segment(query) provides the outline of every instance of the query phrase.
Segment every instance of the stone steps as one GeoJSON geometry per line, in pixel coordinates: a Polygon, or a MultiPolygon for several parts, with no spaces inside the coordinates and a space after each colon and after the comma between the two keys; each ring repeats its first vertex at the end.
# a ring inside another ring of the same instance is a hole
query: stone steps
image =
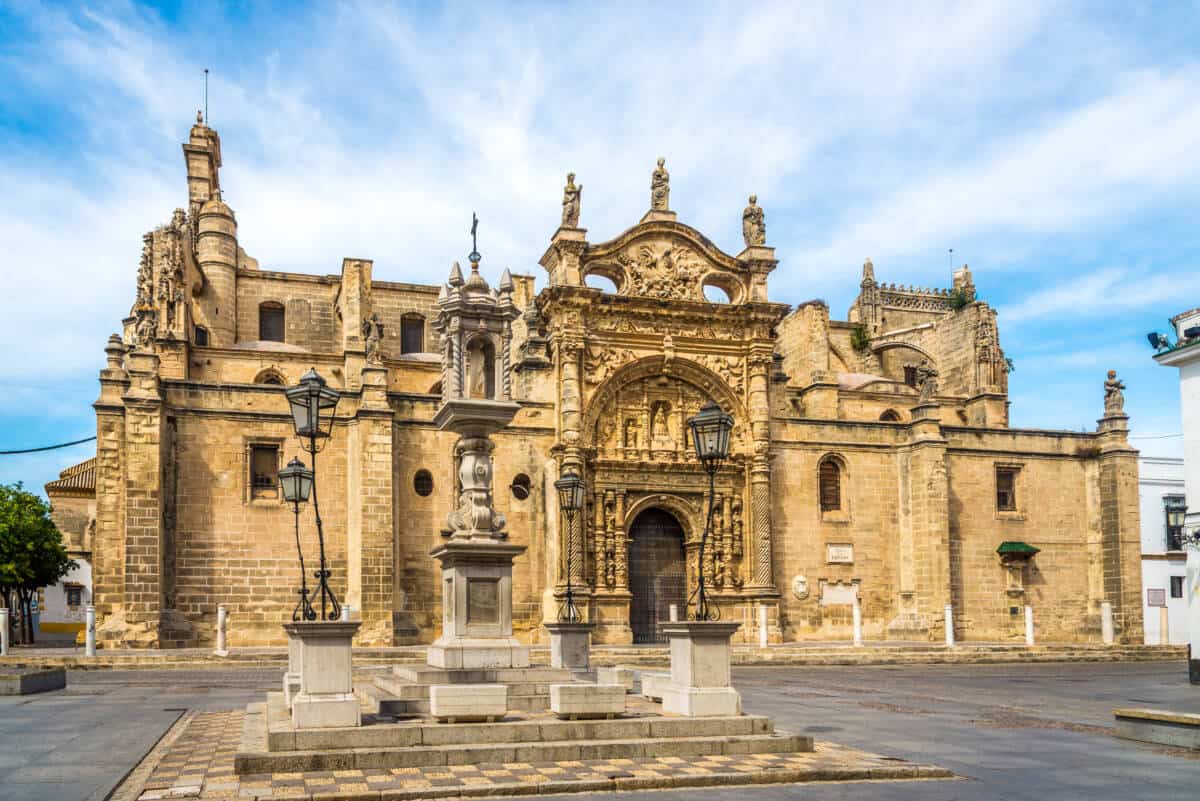
{"type": "Polygon", "coordinates": [[[446,765],[551,762],[570,760],[806,752],[814,749],[811,737],[773,730],[770,720],[760,716],[685,718],[655,716],[574,722],[551,719],[513,720],[491,724],[375,723],[356,728],[309,730],[292,730],[280,693],[270,693],[267,704],[252,704],[247,708],[241,747],[235,758],[235,771],[240,775],[261,773],[428,767],[446,765]]]}

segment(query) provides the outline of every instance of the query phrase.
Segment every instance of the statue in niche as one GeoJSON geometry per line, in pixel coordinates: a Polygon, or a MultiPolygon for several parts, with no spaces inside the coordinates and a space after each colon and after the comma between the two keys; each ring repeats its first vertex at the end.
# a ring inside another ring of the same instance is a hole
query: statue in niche
{"type": "Polygon", "coordinates": [[[669,210],[669,174],[665,167],[665,158],[658,158],[656,169],[652,172],[651,191],[651,210],[664,211],[669,210]]]}
{"type": "Polygon", "coordinates": [[[650,439],[651,448],[655,450],[674,450],[674,443],[671,436],[669,416],[670,406],[666,401],[657,401],[652,408],[651,420],[650,439]]]}
{"type": "Polygon", "coordinates": [[[467,348],[467,384],[468,388],[467,397],[475,399],[495,399],[495,349],[491,342],[485,338],[480,337],[473,340],[467,348]]]}
{"type": "Polygon", "coordinates": [[[938,390],[937,384],[938,372],[927,360],[923,360],[916,368],[916,381],[919,392],[919,401],[923,403],[933,402],[938,390]]]}
{"type": "Polygon", "coordinates": [[[1109,370],[1104,385],[1105,394],[1104,399],[1105,416],[1123,414],[1124,395],[1123,390],[1127,387],[1121,380],[1117,378],[1115,370],[1109,370]]]}
{"type": "Polygon", "coordinates": [[[623,442],[626,449],[636,449],[639,447],[639,442],[640,424],[636,418],[629,418],[625,421],[623,442]]]}
{"type": "Polygon", "coordinates": [[[574,182],[575,173],[571,172],[567,176],[567,183],[563,190],[562,211],[562,227],[578,228],[582,190],[582,184],[576,186],[574,182]]]}
{"type": "Polygon", "coordinates": [[[368,318],[363,320],[362,327],[362,333],[365,345],[366,361],[371,364],[378,364],[382,362],[382,356],[380,352],[381,341],[383,336],[383,325],[379,314],[374,312],[368,318]]]}
{"type": "Polygon", "coordinates": [[[752,194],[748,198],[749,203],[743,213],[743,231],[744,243],[748,247],[765,245],[765,218],[763,209],[757,205],[757,196],[752,194]]]}

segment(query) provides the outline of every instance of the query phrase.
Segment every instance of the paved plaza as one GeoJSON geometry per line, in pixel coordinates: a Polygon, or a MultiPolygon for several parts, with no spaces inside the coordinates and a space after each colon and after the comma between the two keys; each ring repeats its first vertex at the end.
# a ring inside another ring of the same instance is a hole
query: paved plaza
{"type": "MultiPolygon", "coordinates": [[[[1179,799],[1191,791],[1200,772],[1200,754],[1119,740],[1111,736],[1113,707],[1153,706],[1200,713],[1200,692],[1189,685],[1179,663],[1119,664],[738,668],[734,674],[748,712],[770,714],[779,728],[810,734],[823,743],[946,768],[961,778],[949,780],[804,784],[623,794],[630,799],[762,799],[1052,799],[1179,799]]],[[[217,720],[205,713],[238,712],[278,684],[278,670],[72,671],[67,690],[43,695],[0,699],[0,800],[103,799],[185,714],[200,722],[217,720]]],[[[222,748],[216,739],[208,739],[199,751],[222,748]]]]}

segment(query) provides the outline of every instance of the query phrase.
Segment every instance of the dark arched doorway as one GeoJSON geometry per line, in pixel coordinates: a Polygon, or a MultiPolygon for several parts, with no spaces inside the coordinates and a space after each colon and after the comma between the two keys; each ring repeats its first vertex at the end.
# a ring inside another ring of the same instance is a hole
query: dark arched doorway
{"type": "Polygon", "coordinates": [[[686,587],[684,532],[677,519],[667,511],[657,508],[651,508],[639,514],[630,528],[629,581],[631,594],[630,621],[634,643],[666,642],[666,638],[659,632],[658,623],[669,621],[669,606],[677,605],[681,618],[685,615],[686,587]]]}

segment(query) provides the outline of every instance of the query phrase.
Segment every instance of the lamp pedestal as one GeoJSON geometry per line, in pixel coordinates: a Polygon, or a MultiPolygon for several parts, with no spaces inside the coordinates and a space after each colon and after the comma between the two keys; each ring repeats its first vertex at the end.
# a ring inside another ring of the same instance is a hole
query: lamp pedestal
{"type": "Polygon", "coordinates": [[[577,673],[587,672],[590,668],[590,650],[591,634],[595,624],[587,622],[548,622],[542,624],[550,636],[551,668],[567,669],[577,673]]]}
{"type": "Polygon", "coordinates": [[[660,624],[660,630],[669,638],[671,672],[670,681],[663,691],[663,711],[688,717],[741,715],[741,701],[739,693],[731,686],[731,638],[741,624],[732,622],[694,621],[660,624]]]}
{"type": "Polygon", "coordinates": [[[298,693],[292,698],[291,709],[293,726],[297,729],[343,727],[356,727],[361,725],[359,702],[353,691],[351,650],[353,638],[362,622],[315,621],[287,623],[283,626],[289,636],[299,641],[300,679],[298,693]]]}

